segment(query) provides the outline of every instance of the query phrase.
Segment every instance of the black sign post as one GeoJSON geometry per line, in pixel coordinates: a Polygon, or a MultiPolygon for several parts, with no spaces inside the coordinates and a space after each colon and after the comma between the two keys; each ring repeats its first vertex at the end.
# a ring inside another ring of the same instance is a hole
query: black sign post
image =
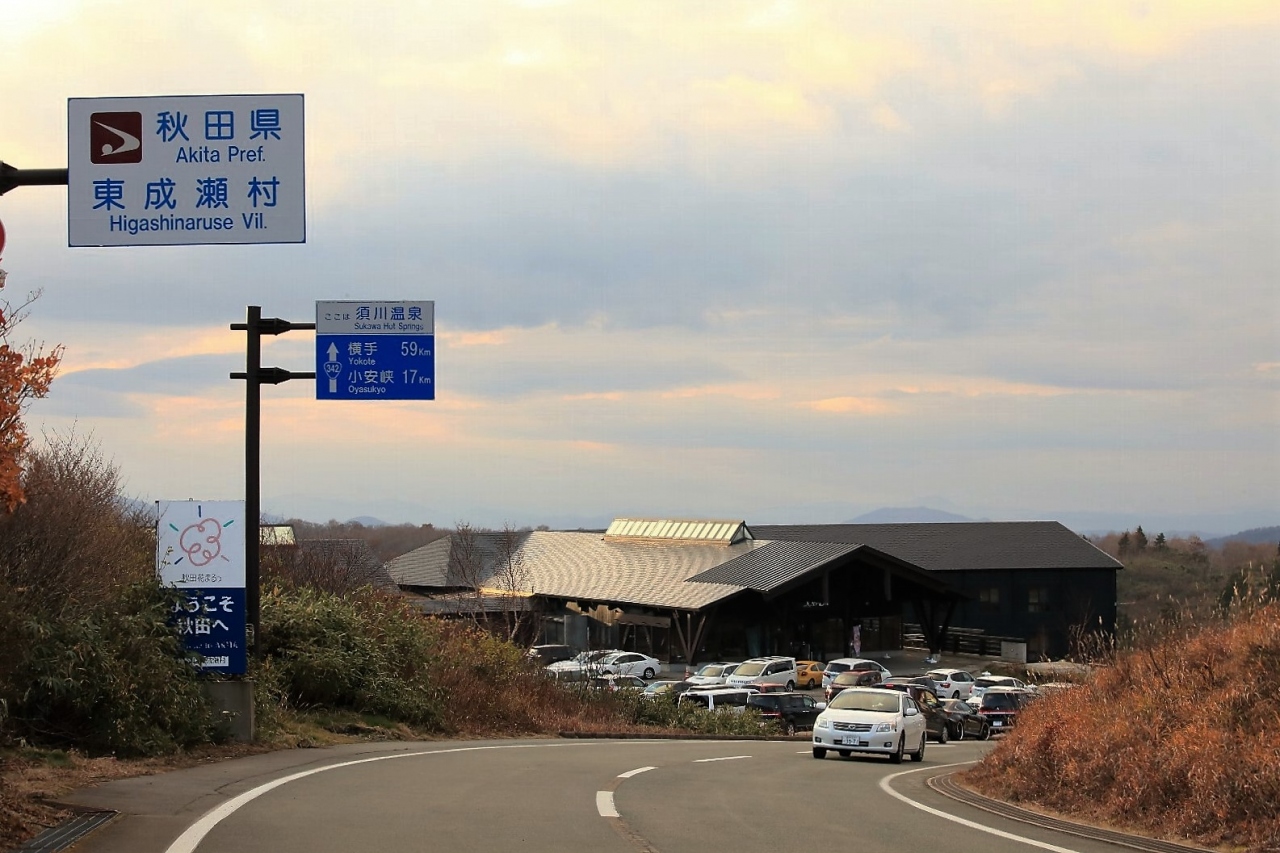
{"type": "Polygon", "coordinates": [[[245,538],[246,596],[247,622],[249,626],[248,652],[257,656],[260,619],[260,552],[261,530],[260,488],[260,451],[261,411],[260,388],[262,384],[277,384],[294,379],[315,379],[315,372],[293,372],[274,367],[261,367],[261,335],[277,335],[293,330],[315,330],[315,323],[294,323],[277,318],[262,318],[260,306],[247,306],[247,323],[232,323],[230,329],[247,331],[246,372],[232,372],[229,378],[246,380],[245,482],[246,522],[249,526],[245,538]]]}
{"type": "Polygon", "coordinates": [[[19,169],[0,161],[0,196],[19,186],[58,185],[66,186],[68,182],[68,169],[19,169]]]}

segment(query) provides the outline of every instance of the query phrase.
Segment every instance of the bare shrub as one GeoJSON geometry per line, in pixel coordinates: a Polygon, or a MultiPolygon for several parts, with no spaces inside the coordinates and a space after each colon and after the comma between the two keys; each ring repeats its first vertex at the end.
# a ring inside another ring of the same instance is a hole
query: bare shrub
{"type": "Polygon", "coordinates": [[[521,545],[525,535],[507,524],[497,536],[497,562],[488,583],[503,599],[502,618],[507,642],[515,642],[526,630],[531,614],[526,605],[531,595],[529,569],[525,562],[521,545]]]}
{"type": "Polygon", "coordinates": [[[383,566],[376,558],[363,540],[355,539],[326,540],[300,540],[295,547],[264,549],[260,562],[263,577],[294,586],[305,586],[329,593],[341,594],[367,587],[377,587],[393,585],[383,566]]]}
{"type": "Polygon", "coordinates": [[[154,517],[147,507],[122,500],[119,470],[102,456],[96,441],[72,434],[45,433],[43,447],[27,451],[23,481],[27,500],[10,515],[0,517],[0,592],[20,602],[22,608],[52,615],[82,613],[126,585],[154,577],[154,517]]]}

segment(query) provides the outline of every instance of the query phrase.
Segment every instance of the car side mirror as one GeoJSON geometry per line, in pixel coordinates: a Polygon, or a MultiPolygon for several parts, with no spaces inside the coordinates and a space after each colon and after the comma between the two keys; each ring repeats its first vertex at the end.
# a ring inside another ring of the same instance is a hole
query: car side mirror
{"type": "Polygon", "coordinates": [[[827,702],[817,702],[816,705],[817,710],[821,711],[827,708],[827,702]]]}
{"type": "Polygon", "coordinates": [[[919,713],[918,708],[910,707],[905,709],[904,716],[914,716],[919,713]]]}

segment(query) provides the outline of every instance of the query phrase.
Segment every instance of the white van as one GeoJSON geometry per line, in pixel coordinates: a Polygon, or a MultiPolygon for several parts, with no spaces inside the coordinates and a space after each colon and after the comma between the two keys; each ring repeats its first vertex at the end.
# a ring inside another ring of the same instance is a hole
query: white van
{"type": "Polygon", "coordinates": [[[755,690],[726,688],[721,688],[690,690],[680,695],[677,700],[677,704],[696,705],[713,711],[727,708],[735,712],[742,713],[747,707],[749,698],[758,694],[755,690]]]}
{"type": "Polygon", "coordinates": [[[728,687],[759,687],[765,685],[784,687],[787,692],[794,691],[797,677],[795,657],[772,656],[750,659],[743,662],[726,681],[728,687]]]}

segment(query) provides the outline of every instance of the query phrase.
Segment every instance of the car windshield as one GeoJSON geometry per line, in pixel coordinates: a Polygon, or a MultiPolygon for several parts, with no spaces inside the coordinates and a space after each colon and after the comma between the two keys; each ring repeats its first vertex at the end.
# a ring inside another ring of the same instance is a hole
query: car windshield
{"type": "Polygon", "coordinates": [[[999,692],[988,692],[983,695],[982,702],[982,708],[985,710],[1018,710],[1018,704],[1016,697],[1012,694],[999,692]]]}
{"type": "Polygon", "coordinates": [[[975,687],[988,688],[1000,685],[1007,684],[1007,682],[1002,679],[994,678],[982,678],[978,678],[975,682],[975,687]]]}
{"type": "Polygon", "coordinates": [[[738,676],[752,677],[760,675],[763,671],[766,665],[764,662],[745,662],[738,667],[734,674],[738,676]]]}
{"type": "Polygon", "coordinates": [[[948,673],[940,671],[934,671],[926,674],[928,678],[932,679],[935,681],[949,681],[950,677],[948,673]]]}
{"type": "Polygon", "coordinates": [[[841,686],[855,685],[862,674],[854,672],[847,671],[836,675],[832,681],[833,684],[841,686]]]}
{"type": "Polygon", "coordinates": [[[829,709],[864,711],[890,713],[898,713],[900,706],[900,699],[896,696],[858,690],[845,690],[835,697],[828,706],[829,709]]]}
{"type": "Polygon", "coordinates": [[[711,677],[720,676],[725,668],[723,665],[715,664],[710,664],[701,668],[697,673],[697,675],[711,677]]]}
{"type": "Polygon", "coordinates": [[[757,695],[749,697],[748,702],[749,706],[772,710],[777,708],[779,704],[779,698],[775,696],[767,696],[757,695]]]}
{"type": "Polygon", "coordinates": [[[829,663],[824,672],[834,674],[844,672],[850,669],[849,664],[839,663],[829,663]]]}

